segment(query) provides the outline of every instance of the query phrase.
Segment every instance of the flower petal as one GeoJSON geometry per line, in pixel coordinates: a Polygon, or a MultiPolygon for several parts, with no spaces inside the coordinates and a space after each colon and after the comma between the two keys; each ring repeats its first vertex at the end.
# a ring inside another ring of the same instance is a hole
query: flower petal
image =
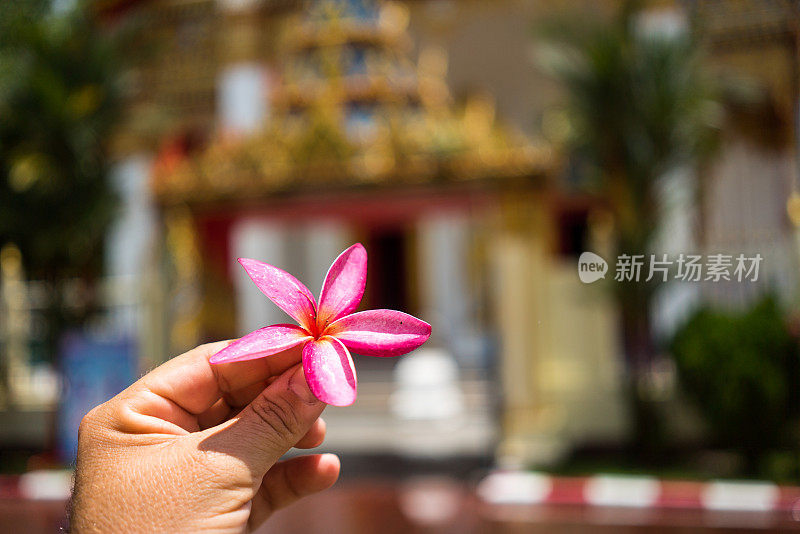
{"type": "Polygon", "coordinates": [[[365,290],[367,271],[367,253],[365,249],[360,243],[356,243],[341,253],[331,266],[326,276],[320,295],[317,324],[322,332],[328,324],[354,311],[358,306],[365,290]]]}
{"type": "Polygon", "coordinates": [[[355,401],[357,388],[356,373],[352,359],[346,347],[339,340],[326,336],[317,340],[308,342],[303,349],[303,367],[306,380],[313,394],[321,401],[334,406],[348,406],[355,401]]]}
{"type": "Polygon", "coordinates": [[[303,284],[290,274],[274,266],[255,260],[244,258],[239,258],[239,262],[245,269],[250,277],[262,292],[274,303],[308,331],[314,331],[316,318],[316,303],[312,293],[303,284]]]}
{"type": "Polygon", "coordinates": [[[295,325],[289,324],[278,324],[259,329],[244,336],[212,356],[208,361],[213,364],[249,360],[269,356],[283,351],[306,342],[312,338],[307,331],[295,325]]]}
{"type": "Polygon", "coordinates": [[[359,354],[383,357],[388,357],[401,355],[420,347],[431,335],[431,326],[427,323],[408,314],[394,310],[380,309],[365,311],[345,316],[331,324],[325,332],[326,335],[334,336],[345,344],[351,350],[359,354]]]}

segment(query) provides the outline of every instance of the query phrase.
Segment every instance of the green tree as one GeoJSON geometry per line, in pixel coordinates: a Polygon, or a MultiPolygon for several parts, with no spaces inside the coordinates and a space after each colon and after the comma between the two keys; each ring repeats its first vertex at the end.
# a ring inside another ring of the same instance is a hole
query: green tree
{"type": "MultiPolygon", "coordinates": [[[[712,85],[704,75],[698,48],[688,33],[645,32],[637,22],[638,2],[625,2],[615,20],[605,23],[578,18],[547,25],[542,50],[545,64],[564,88],[571,128],[567,149],[583,171],[583,185],[605,197],[614,214],[618,252],[632,255],[649,253],[660,218],[658,186],[667,173],[680,167],[699,164],[713,149],[720,111],[712,85]]],[[[655,354],[650,315],[654,285],[640,281],[614,283],[622,320],[622,336],[631,380],[629,386],[634,414],[635,440],[643,447],[659,437],[650,433],[655,415],[650,404],[643,397],[643,380],[655,354]]]]}
{"type": "Polygon", "coordinates": [[[66,278],[75,276],[90,278],[100,273],[103,237],[112,216],[114,201],[107,179],[109,161],[106,155],[107,142],[116,115],[118,100],[118,64],[113,40],[99,26],[91,12],[79,4],[65,12],[53,8],[60,4],[41,0],[0,2],[0,246],[11,243],[20,248],[28,277],[45,280],[54,299],[51,309],[53,322],[64,317],[58,298],[58,285],[66,278]]]}

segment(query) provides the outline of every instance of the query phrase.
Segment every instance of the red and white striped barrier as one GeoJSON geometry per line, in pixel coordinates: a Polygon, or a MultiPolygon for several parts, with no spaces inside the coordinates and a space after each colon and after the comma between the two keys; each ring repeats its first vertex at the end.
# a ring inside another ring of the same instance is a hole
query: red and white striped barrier
{"type": "Polygon", "coordinates": [[[72,484],[72,470],[38,470],[19,475],[0,475],[0,499],[52,500],[66,500],[70,496],[72,484]]]}
{"type": "MultiPolygon", "coordinates": [[[[667,481],[647,476],[598,475],[587,477],[555,477],[544,473],[519,471],[495,471],[483,479],[477,487],[477,494],[484,502],[501,505],[563,504],[602,507],[693,509],[726,512],[791,512],[793,517],[800,520],[800,486],[780,486],[770,482],[758,481],[713,481],[709,482],[667,481]]],[[[19,476],[0,476],[0,498],[20,498],[36,500],[62,500],[68,498],[71,484],[71,471],[36,471],[19,476]]]]}
{"type": "Polygon", "coordinates": [[[646,476],[599,475],[588,477],[554,477],[543,473],[515,471],[495,471],[482,480],[477,488],[478,494],[483,501],[494,504],[566,504],[605,507],[700,509],[718,511],[740,511],[755,512],[792,511],[800,513],[800,487],[790,486],[780,486],[770,482],[754,481],[714,481],[708,482],[666,481],[646,476]]]}

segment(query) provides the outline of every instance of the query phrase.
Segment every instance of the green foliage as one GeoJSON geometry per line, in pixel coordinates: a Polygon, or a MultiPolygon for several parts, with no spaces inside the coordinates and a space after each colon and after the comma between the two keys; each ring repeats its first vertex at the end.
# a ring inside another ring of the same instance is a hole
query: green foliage
{"type": "Polygon", "coordinates": [[[118,96],[116,84],[118,64],[114,44],[97,26],[91,15],[79,5],[69,12],[61,13],[52,11],[52,2],[32,1],[0,2],[0,245],[11,242],[20,247],[29,276],[54,281],[65,277],[96,274],[99,268],[104,233],[111,218],[114,200],[106,179],[108,168],[105,146],[116,115],[118,96]]]}
{"type": "MultiPolygon", "coordinates": [[[[688,32],[647,29],[639,16],[639,2],[630,0],[623,3],[615,19],[609,21],[598,7],[594,13],[573,13],[568,17],[547,21],[540,28],[539,56],[543,65],[565,90],[565,113],[569,120],[564,141],[579,174],[580,185],[606,198],[615,218],[617,252],[635,255],[649,253],[661,218],[660,181],[673,170],[699,164],[713,149],[721,113],[714,85],[705,75],[698,49],[688,32]]],[[[654,405],[647,400],[646,381],[642,379],[655,352],[650,320],[651,297],[658,284],[630,281],[613,285],[620,306],[624,349],[630,374],[628,388],[633,424],[633,446],[640,452],[655,457],[662,441],[654,405]]]]}
{"type": "Polygon", "coordinates": [[[752,471],[767,450],[780,445],[787,429],[787,424],[797,416],[797,387],[800,367],[797,341],[788,332],[783,315],[775,298],[767,297],[745,313],[738,314],[702,309],[696,312],[676,334],[671,345],[682,386],[695,403],[705,420],[717,445],[739,450],[745,453],[752,471]]]}
{"type": "Polygon", "coordinates": [[[658,221],[658,203],[655,188],[658,179],[677,166],[695,162],[709,153],[713,145],[721,113],[712,84],[704,74],[697,46],[686,33],[660,33],[646,30],[637,24],[637,2],[626,2],[615,21],[607,22],[577,17],[545,23],[541,32],[544,38],[539,48],[542,62],[566,90],[566,107],[570,121],[568,147],[585,165],[590,184],[609,197],[619,224],[621,249],[628,253],[645,253],[658,221]]]}

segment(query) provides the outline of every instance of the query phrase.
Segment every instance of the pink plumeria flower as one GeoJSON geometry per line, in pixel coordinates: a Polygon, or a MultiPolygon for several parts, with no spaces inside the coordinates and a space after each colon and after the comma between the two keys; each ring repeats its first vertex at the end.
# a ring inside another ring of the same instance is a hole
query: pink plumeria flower
{"type": "Polygon", "coordinates": [[[311,390],[318,399],[328,404],[345,407],[355,402],[357,389],[356,371],[349,350],[365,355],[384,357],[398,356],[419,348],[431,335],[431,325],[401,311],[382,309],[352,313],[358,306],[365,290],[367,270],[367,252],[359,242],[341,253],[328,270],[317,304],[311,292],[297,279],[281,269],[255,260],[242,258],[238,260],[261,291],[300,325],[278,324],[264,327],[242,337],[214,355],[210,360],[211,364],[241,361],[269,356],[302,345],[302,363],[305,376],[311,390]]]}

